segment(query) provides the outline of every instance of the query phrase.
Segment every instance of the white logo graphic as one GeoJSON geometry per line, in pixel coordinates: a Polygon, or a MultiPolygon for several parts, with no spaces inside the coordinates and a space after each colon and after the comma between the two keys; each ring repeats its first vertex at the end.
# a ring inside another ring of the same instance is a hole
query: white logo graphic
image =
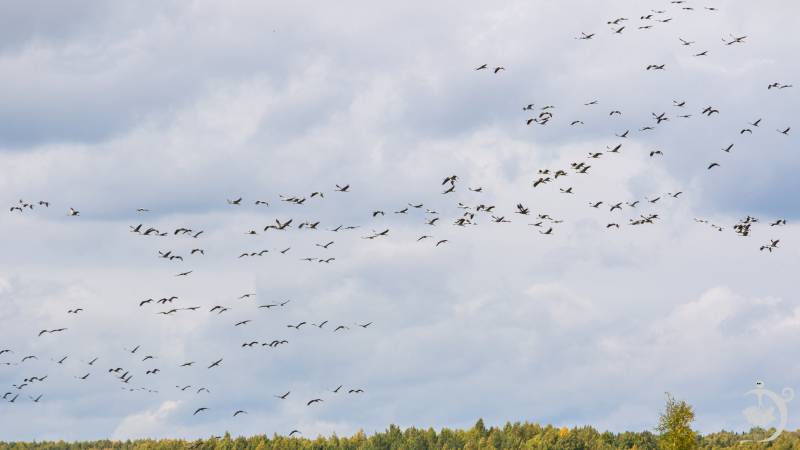
{"type": "MultiPolygon", "coordinates": [[[[778,423],[773,434],[766,438],[755,442],[769,442],[775,440],[785,429],[788,419],[787,403],[791,401],[794,397],[794,391],[790,388],[784,388],[781,392],[780,396],[774,392],[764,388],[764,383],[760,381],[756,383],[757,388],[746,392],[745,395],[757,395],[758,404],[747,408],[742,411],[744,416],[751,425],[766,429],[770,428],[772,423],[776,420],[775,413],[776,407],[779,414],[778,423]],[[764,397],[768,398],[774,404],[768,406],[764,404],[764,397]]],[[[747,442],[754,442],[751,440],[743,440],[742,443],[747,442]]]]}

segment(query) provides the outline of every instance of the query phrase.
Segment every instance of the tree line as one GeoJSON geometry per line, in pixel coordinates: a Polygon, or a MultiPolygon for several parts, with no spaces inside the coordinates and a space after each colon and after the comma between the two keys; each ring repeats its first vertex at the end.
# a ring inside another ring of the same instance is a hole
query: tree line
{"type": "MultiPolygon", "coordinates": [[[[508,423],[501,427],[486,427],[480,419],[472,428],[465,430],[443,429],[437,432],[433,429],[402,428],[392,425],[387,430],[367,436],[361,431],[349,437],[318,437],[314,439],[278,436],[232,437],[228,434],[219,438],[189,441],[172,439],[154,440],[75,442],[22,442],[0,443],[0,450],[186,450],[190,449],[203,450],[391,450],[453,450],[457,449],[474,450],[524,449],[529,450],[658,450],[673,448],[659,435],[650,431],[617,433],[600,432],[589,426],[570,429],[539,425],[534,423],[508,423]]],[[[784,432],[776,441],[766,444],[739,444],[744,439],[762,439],[770,433],[766,430],[754,429],[747,433],[719,432],[701,436],[694,436],[689,447],[674,447],[700,449],[767,448],[775,450],[800,449],[800,432],[784,432]]]]}

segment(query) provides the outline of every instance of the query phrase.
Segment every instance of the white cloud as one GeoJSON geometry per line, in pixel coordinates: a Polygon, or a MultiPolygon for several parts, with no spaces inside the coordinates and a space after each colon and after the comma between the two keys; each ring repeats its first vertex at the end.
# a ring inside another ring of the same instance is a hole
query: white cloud
{"type": "Polygon", "coordinates": [[[696,404],[702,430],[743,427],[739,397],[758,378],[773,386],[791,385],[800,369],[790,356],[799,331],[800,309],[789,272],[797,260],[797,217],[795,140],[772,131],[798,115],[795,90],[766,91],[769,81],[796,82],[797,62],[785,57],[797,39],[772,32],[789,26],[797,5],[786,0],[754,15],[751,2],[730,2],[715,16],[673,11],[671,24],[618,36],[606,32],[605,21],[616,15],[636,17],[641,3],[629,0],[608,5],[582,0],[571,8],[539,2],[372,5],[357,1],[326,5],[244,2],[222,8],[213,2],[151,4],[141,8],[83,6],[78,23],[72,8],[36,18],[25,12],[8,13],[29,26],[2,27],[0,117],[0,205],[49,199],[52,207],[5,215],[0,223],[0,317],[4,333],[0,346],[16,351],[0,358],[0,386],[47,373],[50,381],[30,387],[44,399],[0,408],[0,422],[15,424],[7,439],[166,436],[303,431],[304,435],[383,429],[390,423],[421,426],[465,426],[482,416],[490,423],[525,420],[626,429],[651,428],[666,389],[696,404]],[[572,173],[546,186],[531,188],[539,168],[561,168],[622,141],[622,153],[592,160],[589,175],[572,173]],[[497,224],[481,212],[474,227],[454,227],[458,203],[492,205],[513,223],[497,224]],[[202,237],[143,238],[127,231],[138,223],[170,231],[183,226],[205,231],[202,237]],[[551,237],[540,235],[536,217],[513,213],[518,202],[562,220],[551,237]],[[526,126],[522,105],[556,105],[553,124],[526,126]],[[275,219],[320,220],[319,230],[260,231],[275,219]],[[746,213],[762,217],[749,238],[736,237],[729,227],[746,213]],[[134,373],[133,384],[159,393],[129,392],[107,370],[116,366],[134,373]],[[713,54],[704,60],[686,56],[676,36],[696,40],[713,54]],[[667,111],[672,119],[651,133],[638,133],[654,111],[667,111]],[[735,135],[745,122],[764,116],[763,131],[748,139],[735,135]],[[317,189],[326,193],[299,206],[279,201],[278,194],[307,196],[317,189]],[[749,34],[747,46],[725,47],[718,40],[730,32],[749,34]],[[458,192],[442,196],[441,178],[456,173],[460,178],[458,192]],[[244,341],[290,340],[280,348],[241,348],[244,341]],[[628,226],[628,220],[654,211],[661,216],[654,225],[628,226]],[[692,119],[679,120],[672,99],[687,99],[692,119]],[[137,305],[142,299],[179,295],[174,305],[137,305]],[[435,227],[424,224],[424,207],[438,210],[442,218],[435,227]],[[669,64],[664,75],[642,70],[654,58],[669,64]],[[709,103],[724,111],[717,118],[698,117],[698,110],[709,103]],[[508,68],[499,75],[471,70],[483,62],[508,68]],[[365,395],[332,394],[338,384],[366,389],[365,395]],[[185,257],[184,262],[158,260],[157,251],[171,250],[185,257]],[[287,329],[289,323],[325,321],[326,328],[287,329]],[[37,331],[64,326],[68,334],[36,338],[37,331]],[[611,212],[608,205],[636,199],[640,206],[611,212]],[[722,233],[691,220],[696,216],[726,226],[722,233]],[[155,314],[171,307],[202,306],[166,317],[155,314]],[[335,256],[332,264],[306,263],[301,257],[335,256]],[[775,253],[758,252],[759,245],[780,237],[775,253]],[[178,390],[176,385],[208,386],[211,394],[178,390]],[[264,257],[237,259],[241,251],[270,250],[264,257]],[[373,230],[392,229],[388,238],[362,239],[373,230]],[[789,217],[788,227],[768,227],[775,215],[789,217]],[[573,40],[581,31],[598,32],[594,41],[573,40]],[[352,193],[332,192],[335,183],[351,183],[352,193]],[[247,206],[231,207],[224,200],[242,195],[247,206]],[[361,226],[354,231],[328,231],[339,224],[361,226]],[[706,163],[719,159],[724,166],[710,174],[706,163]],[[290,298],[287,307],[256,308],[290,298]],[[215,304],[231,308],[223,314],[208,313],[215,304]],[[82,210],[79,218],[66,217],[69,206],[82,210]],[[86,309],[78,317],[65,314],[76,305],[86,309]],[[270,200],[269,208],[251,205],[256,198],[270,200]],[[21,356],[36,353],[40,360],[20,363],[21,356]],[[729,155],[718,150],[733,141],[736,149],[729,155]],[[184,269],[196,271],[187,279],[173,276],[184,269]],[[325,397],[323,405],[305,406],[314,397],[325,397]],[[208,414],[190,415],[199,406],[209,406],[208,414]],[[397,215],[408,203],[425,205],[397,215]],[[204,368],[224,356],[222,368],[204,368]],[[313,245],[334,240],[328,251],[313,245]],[[292,390],[286,402],[273,396],[292,390]],[[628,140],[613,136],[630,128],[628,140]],[[199,246],[206,256],[188,255],[199,246]],[[484,186],[480,195],[465,186],[484,186]],[[664,194],[682,190],[679,200],[664,194]],[[657,147],[664,158],[648,156],[657,147]]]}
{"type": "Polygon", "coordinates": [[[171,400],[163,402],[156,410],[147,410],[127,416],[121,421],[112,434],[113,439],[149,438],[156,436],[169,436],[170,432],[177,431],[167,424],[171,415],[180,407],[180,402],[171,400]]]}

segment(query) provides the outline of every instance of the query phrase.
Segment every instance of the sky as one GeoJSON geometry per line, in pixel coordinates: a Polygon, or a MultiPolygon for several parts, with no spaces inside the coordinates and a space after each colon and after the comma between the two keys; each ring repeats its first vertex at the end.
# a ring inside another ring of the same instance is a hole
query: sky
{"type": "MultiPolygon", "coordinates": [[[[145,1],[136,3],[71,1],[2,2],[0,34],[0,207],[0,351],[0,387],[19,400],[0,402],[0,438],[6,440],[176,437],[301,432],[308,437],[399,427],[469,427],[480,417],[490,426],[519,421],[617,431],[654,429],[667,391],[695,406],[699,431],[750,429],[743,411],[757,400],[747,393],[760,379],[770,390],[798,389],[800,310],[794,279],[800,250],[797,133],[793,128],[800,109],[796,88],[767,89],[768,84],[798,82],[797,2],[699,1],[622,0],[405,2],[145,1]],[[748,215],[758,218],[749,236],[738,236],[732,227],[748,215]],[[569,175],[533,188],[543,169],[567,171],[569,175]],[[130,232],[138,223],[170,233],[155,238],[130,232]],[[491,205],[511,223],[496,223],[476,205],[491,205]],[[545,125],[525,125],[548,105],[553,116],[545,125]],[[118,366],[134,376],[127,385],[107,370],[118,366]],[[290,229],[262,231],[266,225],[292,218],[290,229]],[[179,300],[165,306],[138,302],[175,295],[179,300]],[[647,213],[660,216],[652,224],[628,225],[647,213]],[[204,233],[197,238],[172,233],[180,226],[204,233]],[[288,339],[278,348],[240,344],[288,339]],[[470,226],[452,224],[466,212],[476,213],[470,226]],[[35,203],[33,210],[7,211],[21,200],[35,203]],[[593,167],[584,175],[569,167],[581,160],[593,167]],[[46,376],[47,380],[16,389],[24,378],[46,376]],[[165,316],[157,312],[192,306],[202,307],[165,316]],[[452,194],[441,181],[457,174],[452,194]],[[731,36],[747,36],[743,44],[725,45],[731,36]],[[517,203],[530,207],[530,216],[515,213],[517,203]],[[281,199],[293,196],[307,198],[301,206],[281,199]],[[664,112],[669,120],[657,125],[652,116],[664,112]],[[158,258],[170,250],[184,261],[158,258]],[[700,113],[709,105],[720,111],[710,117],[700,113]],[[222,314],[208,312],[215,304],[229,308],[222,314]],[[297,226],[319,220],[317,231],[297,226]],[[779,238],[775,251],[758,250],[779,238]],[[325,265],[305,258],[336,258],[325,265]],[[266,249],[264,257],[237,257],[266,249]],[[364,239],[387,228],[388,236],[364,239]],[[38,336],[41,329],[66,331],[38,336]],[[288,300],[285,306],[257,308],[288,300]],[[332,232],[339,225],[359,227],[332,232]]],[[[788,429],[800,428],[797,400],[788,404],[788,429]]]]}

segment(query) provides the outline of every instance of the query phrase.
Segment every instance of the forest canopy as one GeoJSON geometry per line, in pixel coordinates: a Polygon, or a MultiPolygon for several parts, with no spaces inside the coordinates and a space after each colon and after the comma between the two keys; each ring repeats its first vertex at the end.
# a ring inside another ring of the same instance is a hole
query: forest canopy
{"type": "MultiPolygon", "coordinates": [[[[332,436],[311,438],[261,435],[249,437],[234,437],[227,435],[200,440],[154,440],[75,442],[22,442],[0,443],[0,450],[102,450],[106,449],[123,450],[181,450],[185,449],[208,450],[349,450],[362,449],[445,450],[466,449],[483,450],[498,449],[565,450],[609,450],[614,449],[653,450],[662,448],[659,435],[649,431],[616,433],[600,432],[589,426],[572,428],[548,426],[531,423],[508,423],[501,427],[485,427],[483,420],[478,420],[474,426],[466,430],[445,428],[440,430],[411,428],[403,429],[392,424],[387,430],[367,436],[361,431],[349,437],[332,436]]],[[[696,436],[696,449],[768,448],[776,450],[800,448],[800,431],[782,433],[778,440],[765,444],[740,444],[742,440],[762,439],[769,434],[769,430],[753,429],[746,433],[737,433],[724,431],[696,436]]]]}

